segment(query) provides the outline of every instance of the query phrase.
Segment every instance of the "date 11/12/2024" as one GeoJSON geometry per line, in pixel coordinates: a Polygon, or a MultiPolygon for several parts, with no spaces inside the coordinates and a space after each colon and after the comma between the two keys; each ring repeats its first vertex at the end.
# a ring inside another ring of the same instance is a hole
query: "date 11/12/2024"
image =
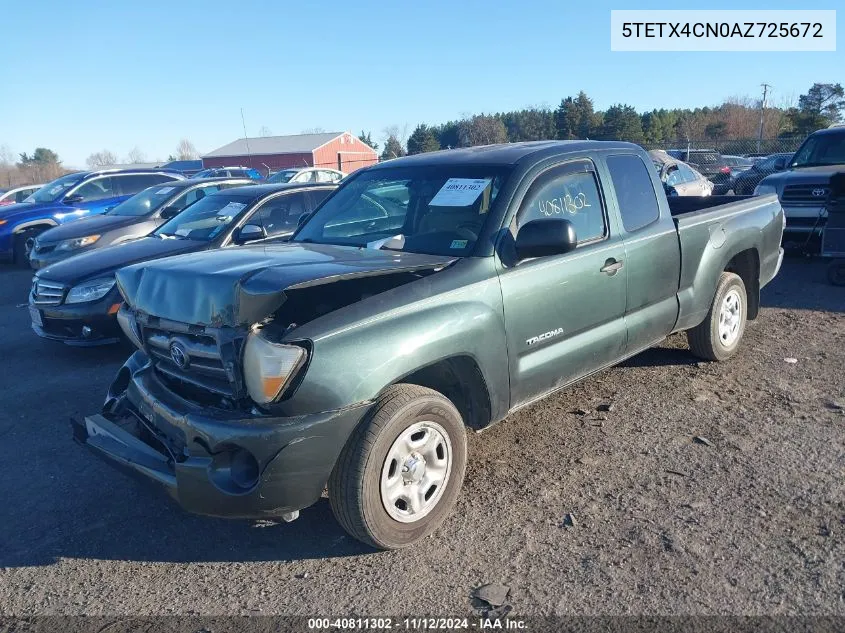
{"type": "Polygon", "coordinates": [[[333,618],[309,618],[307,624],[308,630],[437,630],[527,630],[526,622],[520,619],[502,618],[482,616],[473,618],[437,618],[433,617],[375,618],[355,617],[333,618]]]}

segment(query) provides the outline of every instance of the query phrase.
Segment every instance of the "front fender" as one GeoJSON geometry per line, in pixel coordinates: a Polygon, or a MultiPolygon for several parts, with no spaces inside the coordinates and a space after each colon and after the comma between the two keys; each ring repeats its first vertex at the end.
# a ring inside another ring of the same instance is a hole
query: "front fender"
{"type": "MultiPolygon", "coordinates": [[[[461,356],[473,359],[480,370],[489,392],[493,419],[500,419],[509,408],[509,384],[508,361],[500,286],[492,267],[472,283],[465,284],[449,276],[466,277],[459,270],[448,270],[391,291],[396,307],[311,337],[312,357],[304,379],[287,405],[293,414],[341,408],[352,403],[374,399],[386,387],[422,368],[448,358],[461,356]],[[422,298],[407,303],[401,300],[411,295],[422,298]],[[453,281],[457,281],[454,288],[440,292],[453,281]]],[[[378,296],[361,303],[363,313],[367,302],[378,303],[378,296]]]]}

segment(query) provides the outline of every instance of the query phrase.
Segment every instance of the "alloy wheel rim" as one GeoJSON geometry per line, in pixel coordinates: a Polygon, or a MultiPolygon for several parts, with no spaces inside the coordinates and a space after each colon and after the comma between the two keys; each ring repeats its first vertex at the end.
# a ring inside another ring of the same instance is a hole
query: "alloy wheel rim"
{"type": "Polygon", "coordinates": [[[381,502],[391,518],[403,523],[412,523],[425,517],[435,508],[447,486],[451,474],[452,458],[452,448],[448,434],[440,424],[432,421],[422,421],[413,424],[402,431],[389,449],[382,468],[380,483],[381,502]]]}
{"type": "Polygon", "coordinates": [[[738,338],[742,317],[742,302],[738,290],[732,288],[725,296],[722,301],[719,314],[718,329],[719,338],[723,346],[730,347],[738,338]]]}

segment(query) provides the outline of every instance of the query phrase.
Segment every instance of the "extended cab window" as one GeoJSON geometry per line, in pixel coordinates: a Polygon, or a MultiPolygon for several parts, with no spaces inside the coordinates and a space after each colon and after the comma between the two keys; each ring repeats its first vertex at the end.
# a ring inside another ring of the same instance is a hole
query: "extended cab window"
{"type": "Polygon", "coordinates": [[[601,197],[599,193],[595,173],[582,168],[575,171],[571,165],[553,168],[542,174],[532,184],[524,200],[519,214],[518,225],[521,226],[533,220],[556,218],[566,219],[572,223],[579,243],[587,242],[604,237],[607,232],[601,197]]]}
{"type": "Polygon", "coordinates": [[[618,203],[624,227],[627,232],[633,232],[650,224],[659,218],[659,208],[657,199],[648,170],[639,156],[631,154],[611,156],[607,157],[607,164],[618,203]]]}

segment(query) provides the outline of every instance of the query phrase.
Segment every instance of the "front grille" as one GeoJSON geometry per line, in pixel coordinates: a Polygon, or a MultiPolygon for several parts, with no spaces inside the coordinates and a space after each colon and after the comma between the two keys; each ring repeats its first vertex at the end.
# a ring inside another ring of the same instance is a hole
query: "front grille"
{"type": "Polygon", "coordinates": [[[785,205],[800,206],[822,206],[826,203],[830,190],[829,186],[822,184],[803,184],[799,185],[787,185],[784,189],[781,199],[781,203],[785,205]]]}
{"type": "Polygon", "coordinates": [[[241,339],[233,331],[189,325],[149,316],[137,317],[142,340],[157,372],[182,396],[192,400],[197,388],[201,390],[236,400],[244,396],[239,366],[241,339]],[[179,383],[188,383],[183,391],[178,388],[179,383]]]}
{"type": "Polygon", "coordinates": [[[46,245],[39,244],[36,240],[34,247],[34,251],[37,255],[41,255],[50,253],[54,251],[56,247],[56,244],[44,244],[46,245]]]}
{"type": "Polygon", "coordinates": [[[31,294],[32,304],[42,306],[55,306],[61,304],[65,295],[66,287],[62,284],[42,279],[36,277],[33,281],[31,294]]]}

